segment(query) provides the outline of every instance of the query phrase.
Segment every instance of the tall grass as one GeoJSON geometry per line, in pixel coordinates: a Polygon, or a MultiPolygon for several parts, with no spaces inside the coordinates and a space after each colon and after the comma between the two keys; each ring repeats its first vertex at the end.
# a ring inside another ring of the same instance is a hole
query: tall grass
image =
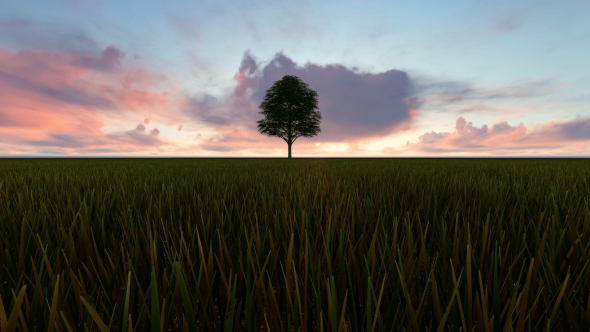
{"type": "Polygon", "coordinates": [[[590,327],[590,275],[588,271],[590,164],[587,160],[519,159],[368,159],[358,160],[336,159],[193,159],[0,159],[0,327],[2,331],[363,331],[588,331],[590,327]]]}

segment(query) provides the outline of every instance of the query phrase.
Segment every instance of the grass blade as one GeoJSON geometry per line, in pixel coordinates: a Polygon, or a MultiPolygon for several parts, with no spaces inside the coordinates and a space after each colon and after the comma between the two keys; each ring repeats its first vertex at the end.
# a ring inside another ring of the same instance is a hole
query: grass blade
{"type": "Polygon", "coordinates": [[[159,307],[158,290],[156,276],[155,272],[155,268],[152,264],[151,281],[151,332],[160,332],[160,312],[159,307]]]}
{"type": "Polygon", "coordinates": [[[193,309],[188,291],[179,263],[175,261],[174,266],[181,291],[182,298],[183,302],[183,306],[185,314],[185,317],[187,321],[189,331],[198,331],[195,319],[195,313],[193,309]]]}
{"type": "Polygon", "coordinates": [[[125,299],[124,306],[122,321],[122,325],[121,332],[126,332],[127,328],[128,321],[129,303],[130,288],[130,283],[131,271],[128,272],[128,277],[126,287],[125,299]]]}
{"type": "Polygon", "coordinates": [[[54,323],[57,317],[58,317],[57,308],[58,301],[59,283],[60,276],[58,273],[56,283],[54,288],[54,292],[52,300],[52,304],[50,310],[50,316],[49,321],[48,332],[53,332],[54,328],[54,323]]]}
{"type": "Polygon", "coordinates": [[[6,325],[5,330],[1,330],[3,331],[10,332],[14,332],[16,328],[17,320],[21,311],[21,306],[23,299],[26,295],[26,285],[24,285],[21,289],[17,298],[14,306],[11,313],[6,325]]]}
{"type": "Polygon", "coordinates": [[[441,323],[438,327],[437,332],[441,332],[445,331],[445,324],[448,317],[450,313],[450,309],[451,309],[454,303],[455,297],[458,291],[458,289],[461,279],[463,271],[463,269],[462,269],[459,275],[458,280],[454,288],[453,294],[448,304],[444,314],[442,318],[441,323]]]}
{"type": "Polygon", "coordinates": [[[102,320],[99,315],[96,311],[86,300],[82,295],[80,298],[84,306],[85,306],[95,322],[99,328],[101,332],[109,332],[109,330],[102,320]]]}

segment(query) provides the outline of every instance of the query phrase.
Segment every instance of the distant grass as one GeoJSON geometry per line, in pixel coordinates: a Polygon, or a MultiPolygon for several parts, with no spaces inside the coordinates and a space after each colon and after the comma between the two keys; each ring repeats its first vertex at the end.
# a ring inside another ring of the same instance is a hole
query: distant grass
{"type": "Polygon", "coordinates": [[[590,223],[590,161],[579,159],[97,159],[0,159],[0,327],[4,330],[72,331],[128,331],[192,330],[225,331],[405,331],[547,331],[590,331],[590,275],[588,266],[590,223]]]}

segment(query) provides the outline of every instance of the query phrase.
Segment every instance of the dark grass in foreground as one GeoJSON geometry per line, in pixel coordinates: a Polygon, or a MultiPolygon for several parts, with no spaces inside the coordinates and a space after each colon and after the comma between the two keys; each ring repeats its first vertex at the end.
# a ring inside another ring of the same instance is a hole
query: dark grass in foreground
{"type": "Polygon", "coordinates": [[[400,331],[588,331],[590,327],[589,219],[590,161],[577,159],[87,159],[0,159],[0,326],[2,331],[400,331]]]}

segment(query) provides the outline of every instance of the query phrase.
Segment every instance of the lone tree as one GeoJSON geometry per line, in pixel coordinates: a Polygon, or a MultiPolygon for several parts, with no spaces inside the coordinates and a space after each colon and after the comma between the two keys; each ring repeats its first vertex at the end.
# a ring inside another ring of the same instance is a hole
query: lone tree
{"type": "Polygon", "coordinates": [[[259,113],[264,115],[265,119],[258,121],[258,129],[261,134],[282,138],[288,145],[288,158],[292,158],[291,148],[296,139],[300,137],[314,137],[321,131],[319,126],[321,118],[321,113],[314,110],[318,109],[317,93],[309,88],[307,84],[301,81],[298,77],[286,75],[280,80],[275,82],[271,88],[267,91],[263,101],[259,107],[263,111],[259,113]]]}

